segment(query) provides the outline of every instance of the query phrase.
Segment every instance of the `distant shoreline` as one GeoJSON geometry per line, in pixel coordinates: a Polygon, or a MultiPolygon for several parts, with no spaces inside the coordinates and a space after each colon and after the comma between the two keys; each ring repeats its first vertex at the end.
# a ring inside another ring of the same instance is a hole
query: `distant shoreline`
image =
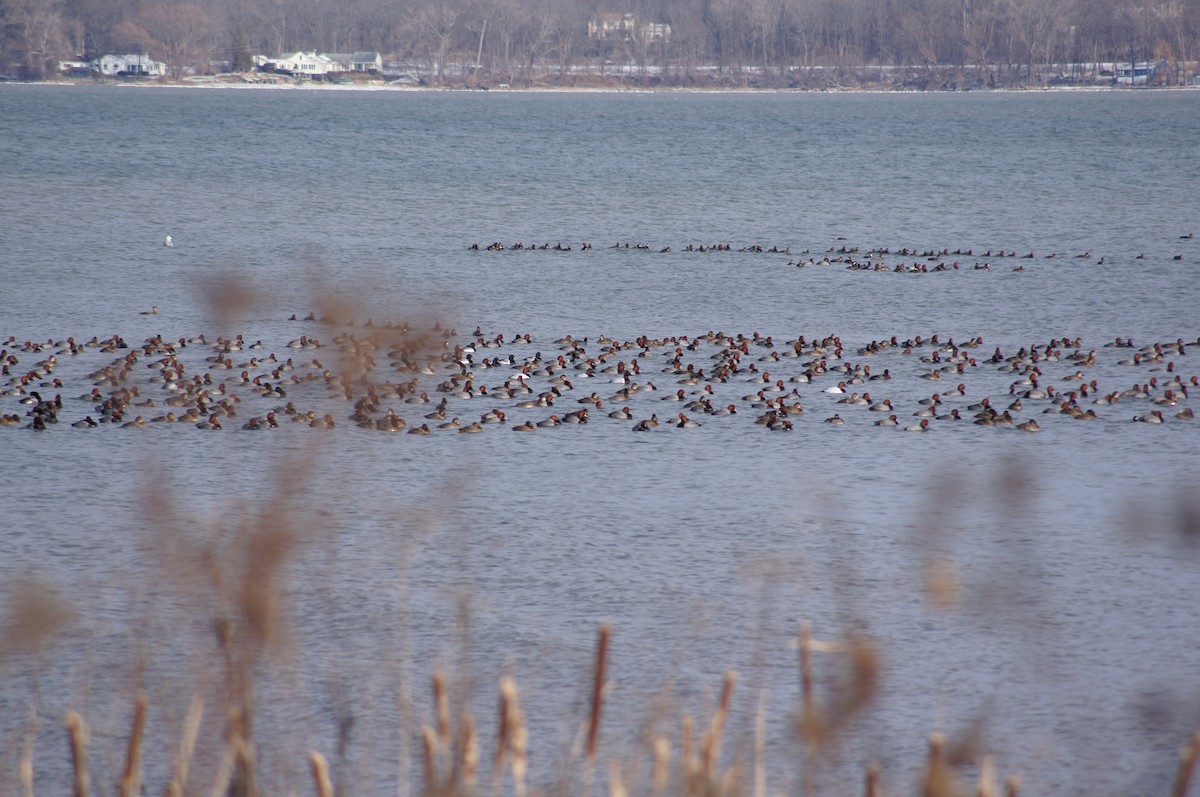
{"type": "Polygon", "coordinates": [[[763,88],[741,87],[716,88],[662,87],[564,87],[560,86],[530,87],[479,88],[373,84],[341,85],[311,82],[302,83],[286,82],[263,84],[236,82],[213,79],[172,82],[148,81],[82,81],[64,80],[42,81],[0,81],[0,86],[108,87],[151,89],[210,89],[248,91],[334,91],[493,94],[881,94],[925,95],[1061,93],[1133,93],[1200,90],[1200,86],[1165,86],[1143,87],[1113,86],[1076,86],[976,88],[961,91],[938,89],[896,89],[865,87],[809,88],[763,88]]]}

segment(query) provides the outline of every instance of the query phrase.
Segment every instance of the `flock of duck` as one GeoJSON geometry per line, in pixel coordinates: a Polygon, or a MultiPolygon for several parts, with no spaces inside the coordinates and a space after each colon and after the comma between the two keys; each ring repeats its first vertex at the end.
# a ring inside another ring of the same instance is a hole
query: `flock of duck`
{"type": "Polygon", "coordinates": [[[158,335],[132,345],[120,337],[0,343],[0,425],[23,429],[192,427],[204,430],[268,430],[290,425],[322,429],[344,427],[419,435],[482,432],[489,428],[531,433],[563,426],[592,424],[641,432],[749,422],[770,431],[857,426],[920,432],[969,425],[1037,432],[1051,419],[1166,424],[1191,421],[1190,392],[1200,387],[1200,378],[1188,370],[1200,341],[1158,341],[1138,345],[1121,337],[1092,349],[1079,338],[1057,337],[1005,350],[976,338],[960,341],[938,335],[883,338],[852,347],[835,334],[779,340],[770,335],[714,332],[658,338],[565,337],[541,342],[531,335],[475,332],[465,337],[436,325],[424,329],[403,323],[339,323],[308,316],[305,333],[276,347],[245,336],[166,339],[158,335]]]}
{"type": "MultiPolygon", "coordinates": [[[[730,252],[789,256],[786,266],[797,268],[813,266],[840,266],[853,271],[905,273],[932,273],[964,270],[989,271],[999,267],[1004,260],[1016,259],[1017,264],[1010,267],[1010,271],[1023,272],[1027,261],[1067,258],[1104,265],[1106,257],[1095,258],[1090,251],[1069,255],[1052,252],[1038,257],[1032,252],[1019,254],[1014,250],[999,249],[977,252],[972,249],[919,249],[878,247],[867,249],[861,247],[844,245],[829,248],[818,254],[807,248],[793,255],[791,246],[751,244],[735,248],[729,243],[700,244],[690,243],[678,249],[670,245],[654,246],[643,243],[617,242],[608,249],[651,252],[660,254],[730,252]]],[[[475,242],[468,247],[470,251],[502,252],[511,251],[537,251],[574,252],[574,245],[517,242],[509,244],[497,241],[485,246],[475,242]]],[[[580,252],[594,249],[591,243],[583,242],[577,247],[580,252]]],[[[1174,255],[1172,260],[1183,261],[1183,255],[1174,255]]],[[[1192,239],[1191,233],[1180,238],[1192,239]]],[[[1136,260],[1146,259],[1143,253],[1136,260]]]]}

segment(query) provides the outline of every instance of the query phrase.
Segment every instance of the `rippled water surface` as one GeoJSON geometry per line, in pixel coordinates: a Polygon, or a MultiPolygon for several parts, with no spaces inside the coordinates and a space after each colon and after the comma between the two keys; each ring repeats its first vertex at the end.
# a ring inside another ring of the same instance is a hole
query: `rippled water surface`
{"type": "MultiPolygon", "coordinates": [[[[768,688],[772,790],[797,782],[795,628],[808,619],[821,639],[861,630],[882,650],[881,692],[821,775],[845,784],[877,757],[896,792],[910,788],[929,730],[957,733],[977,720],[1003,771],[1020,771],[1032,793],[1146,794],[1166,791],[1178,747],[1200,721],[1195,590],[1199,555],[1186,536],[1200,458],[1200,427],[1167,411],[1164,425],[1130,423],[1157,405],[1127,397],[1089,424],[1041,413],[1049,401],[1030,400],[1018,419],[1038,418],[1040,435],[936,420],[929,435],[874,428],[875,414],[822,391],[839,377],[787,386],[806,407],[790,434],[766,432],[744,397],[762,388],[745,369],[713,392],[739,414],[637,436],[599,410],[588,425],[519,433],[392,435],[354,428],[350,404],[319,383],[291,390],[296,405],[334,414],[339,428],[241,432],[241,420],[283,402],[251,397],[220,434],[169,424],[144,430],[0,427],[0,586],[33,578],[55,586],[73,608],[72,636],[33,658],[1,659],[0,722],[17,739],[32,704],[42,725],[44,777],[64,778],[60,717],[73,705],[96,723],[96,749],[119,749],[136,685],[147,689],[163,723],[177,722],[194,683],[220,680],[210,627],[213,592],[185,552],[247,512],[307,530],[283,582],[286,632],[262,679],[259,740],[270,784],[302,789],[308,749],[334,750],[339,722],[355,718],[343,770],[361,793],[393,793],[406,740],[405,689],[425,719],[429,671],[471,663],[480,714],[490,718],[496,676],[515,673],[530,717],[532,770],[548,781],[586,713],[594,631],[606,619],[615,627],[605,756],[626,754],[665,691],[670,715],[709,714],[725,668],[740,670],[730,750],[747,750],[759,691],[768,688]],[[955,608],[937,610],[926,587],[930,561],[951,560],[961,591],[955,608]]],[[[905,426],[922,399],[961,380],[922,381],[933,346],[857,355],[873,339],[982,339],[951,409],[991,396],[1003,409],[1015,377],[983,359],[1069,336],[1097,363],[1043,362],[1043,387],[1082,368],[1103,393],[1197,373],[1198,347],[1145,366],[1120,365],[1133,351],[1102,346],[1120,336],[1141,345],[1200,338],[1196,207],[1199,92],[964,95],[619,95],[205,90],[0,86],[0,337],[25,340],[243,335],[282,357],[340,363],[332,345],[314,352],[286,348],[298,336],[365,335],[362,321],[437,320],[466,343],[472,330],[533,338],[489,353],[553,359],[569,334],[598,357],[602,338],[770,334],[779,353],[794,338],[841,337],[844,359],[895,376],[857,388],[893,401],[905,426]],[[837,249],[889,247],[888,271],[848,270],[837,249]],[[950,250],[942,273],[894,273],[895,264],[935,264],[901,249],[950,250]],[[469,251],[496,241],[571,245],[572,251],[469,251]],[[311,311],[354,315],[355,329],[301,321],[311,311]],[[683,252],[724,242],[734,251],[683,252]],[[754,244],[788,253],[738,252],[754,244]]],[[[627,402],[636,417],[675,417],[669,345],[638,357],[644,390],[627,402]]],[[[59,356],[65,422],[94,412],[89,374],[120,356],[91,351],[59,356]]],[[[510,425],[551,414],[506,400],[450,399],[449,412],[470,421],[494,406],[508,407],[510,425]]],[[[809,358],[759,361],[773,350],[752,344],[741,362],[789,379],[809,358]]],[[[593,390],[607,400],[621,386],[574,371],[567,412],[593,390]]],[[[706,342],[682,360],[710,370],[721,347],[706,342]]],[[[183,349],[192,373],[205,372],[210,348],[183,349]]],[[[821,685],[839,677],[839,657],[818,661],[821,685]]],[[[144,357],[128,380],[155,391],[144,357]]],[[[498,387],[513,370],[478,371],[480,383],[498,387]]],[[[432,408],[393,404],[412,426],[432,408]]],[[[9,379],[55,351],[24,353],[9,379]]],[[[19,745],[4,741],[0,768],[12,772],[19,745]]],[[[0,414],[25,413],[17,395],[4,395],[0,414]]],[[[95,763],[113,781],[121,751],[95,763]]]]}

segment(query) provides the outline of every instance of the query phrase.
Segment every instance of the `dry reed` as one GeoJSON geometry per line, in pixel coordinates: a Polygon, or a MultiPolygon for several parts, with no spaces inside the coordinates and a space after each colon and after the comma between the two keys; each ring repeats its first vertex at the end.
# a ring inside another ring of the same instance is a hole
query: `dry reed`
{"type": "Polygon", "coordinates": [[[1200,756],[1200,730],[1192,736],[1189,744],[1180,752],[1180,762],[1172,790],[1172,797],[1184,797],[1187,793],[1196,767],[1197,761],[1200,756]]]}
{"type": "Polygon", "coordinates": [[[74,710],[68,712],[66,722],[69,733],[72,764],[74,773],[74,797],[87,797],[89,789],[89,777],[87,769],[86,750],[86,727],[82,719],[74,710]]]}
{"type": "Polygon", "coordinates": [[[121,782],[120,793],[121,797],[139,797],[141,790],[141,765],[142,743],[145,726],[148,701],[145,695],[139,694],[135,701],[135,709],[133,725],[131,733],[121,782]]]}

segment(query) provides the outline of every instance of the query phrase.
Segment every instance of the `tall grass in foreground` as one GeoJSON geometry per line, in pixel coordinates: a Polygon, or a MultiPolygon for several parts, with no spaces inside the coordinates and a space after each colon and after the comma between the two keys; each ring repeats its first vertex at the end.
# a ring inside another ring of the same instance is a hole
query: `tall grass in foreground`
{"type": "MultiPolygon", "coordinates": [[[[602,724],[606,668],[611,628],[606,624],[600,629],[595,658],[591,708],[571,765],[579,779],[543,789],[528,785],[527,732],[516,680],[505,675],[498,682],[498,713],[494,749],[482,751],[475,715],[468,709],[454,716],[444,673],[432,675],[432,722],[421,726],[421,797],[475,797],[481,795],[577,794],[586,797],[598,793],[597,744],[602,724]]],[[[731,670],[724,678],[717,707],[709,718],[682,717],[677,738],[656,734],[648,743],[649,774],[643,774],[643,760],[609,760],[603,786],[610,797],[628,797],[633,794],[666,797],[767,797],[766,774],[763,758],[764,706],[761,700],[750,761],[736,755],[722,763],[722,741],[738,676],[731,670]]],[[[120,780],[115,784],[93,784],[88,767],[88,729],[83,717],[71,710],[65,718],[74,797],[114,794],[124,797],[158,793],[168,797],[192,794],[216,797],[255,797],[264,793],[258,786],[255,747],[245,706],[228,705],[217,771],[211,782],[196,783],[189,776],[204,706],[199,697],[193,698],[181,732],[168,784],[142,784],[142,759],[148,700],[140,694],[134,703],[120,780]]],[[[813,641],[806,628],[801,630],[799,649],[805,701],[796,731],[807,757],[820,756],[833,728],[870,700],[876,675],[874,653],[866,640],[850,639],[843,642],[852,673],[844,689],[816,690],[809,663],[813,651],[834,649],[832,644],[813,641]]],[[[925,797],[1020,795],[1020,777],[1010,774],[1001,786],[994,762],[985,755],[978,758],[952,746],[940,732],[929,736],[927,760],[915,791],[925,797]],[[961,769],[968,763],[977,764],[973,783],[962,778],[961,769]]],[[[1200,754],[1200,734],[1196,732],[1182,751],[1170,796],[1181,797],[1188,793],[1200,754]]],[[[316,749],[308,755],[315,797],[336,797],[328,759],[316,749]]],[[[861,787],[841,784],[835,794],[881,795],[879,767],[873,762],[864,771],[861,787]]],[[[35,794],[31,743],[22,749],[19,771],[19,794],[30,797],[35,794]]]]}
{"type": "MultiPolygon", "coordinates": [[[[574,747],[556,775],[531,771],[529,732],[517,677],[504,675],[495,680],[495,711],[478,714],[463,695],[454,695],[451,680],[440,668],[426,674],[429,686],[415,745],[399,771],[415,771],[419,797],[602,797],[774,797],[765,756],[767,700],[759,698],[749,743],[725,744],[739,674],[726,672],[710,715],[676,717],[674,733],[656,732],[637,738],[634,755],[601,760],[601,737],[630,734],[629,729],[605,727],[611,658],[616,654],[613,627],[603,623],[598,631],[589,683],[587,716],[578,726],[574,747]]],[[[69,759],[73,795],[256,797],[274,792],[262,786],[256,713],[257,674],[280,632],[283,571],[298,542],[283,500],[274,502],[274,511],[240,517],[230,556],[209,552],[196,559],[208,565],[210,582],[218,597],[211,631],[223,670],[219,688],[207,698],[193,695],[170,747],[174,749],[167,782],[145,782],[143,772],[150,699],[139,693],[128,708],[128,731],[106,742],[124,749],[117,782],[97,783],[89,770],[90,742],[87,718],[71,710],[64,719],[68,747],[57,753],[69,759]],[[222,730],[202,753],[217,763],[203,780],[196,776],[194,765],[204,716],[212,715],[222,730]]],[[[951,739],[931,732],[919,783],[883,789],[884,773],[874,761],[863,768],[860,783],[839,783],[833,788],[811,776],[835,750],[840,732],[871,705],[877,694],[883,665],[874,641],[855,633],[836,640],[816,639],[807,623],[799,626],[796,643],[800,699],[791,728],[802,757],[801,795],[917,793],[925,797],[1018,797],[1022,788],[1018,774],[1003,775],[974,738],[951,739]],[[818,654],[838,657],[838,677],[821,679],[813,662],[818,654]]],[[[16,602],[2,641],[5,652],[29,648],[52,634],[68,615],[50,595],[30,589],[16,602]]],[[[354,793],[338,783],[326,749],[308,752],[312,794],[318,797],[349,797],[354,793]]],[[[32,726],[20,753],[16,784],[0,784],[3,794],[37,795],[32,726]]],[[[1189,792],[1200,752],[1200,731],[1185,743],[1171,789],[1171,797],[1183,797],[1189,792]]],[[[940,560],[930,563],[931,591],[948,590],[950,564],[940,560]]],[[[280,490],[289,494],[297,485],[284,479],[280,490]]]]}

